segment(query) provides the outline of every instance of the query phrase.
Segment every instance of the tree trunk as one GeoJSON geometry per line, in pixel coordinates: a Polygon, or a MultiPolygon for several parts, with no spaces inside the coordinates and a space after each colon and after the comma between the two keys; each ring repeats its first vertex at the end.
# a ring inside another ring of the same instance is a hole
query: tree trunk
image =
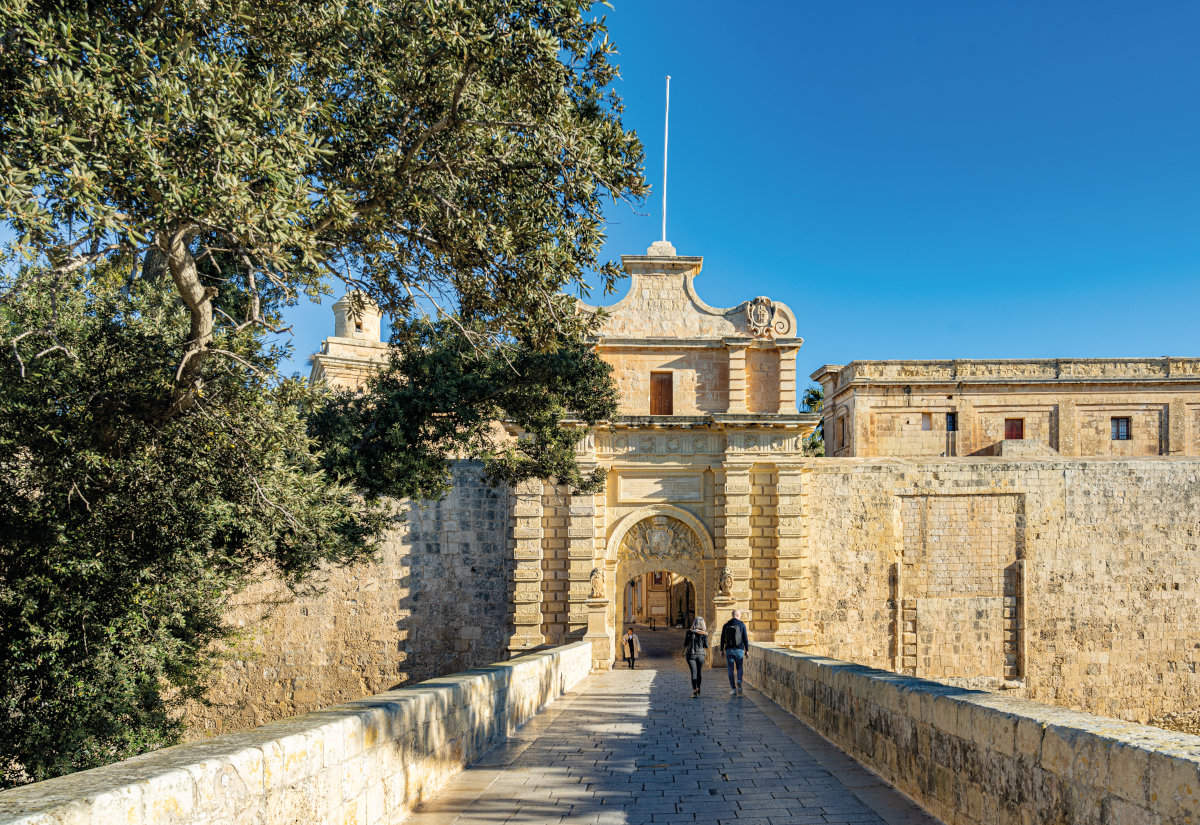
{"type": "Polygon", "coordinates": [[[202,387],[202,368],[213,338],[214,325],[212,300],[219,291],[213,287],[205,287],[201,281],[196,261],[189,247],[195,232],[195,226],[186,226],[159,237],[158,246],[165,255],[168,269],[179,293],[190,314],[190,331],[184,356],[176,378],[175,400],[171,412],[182,411],[192,406],[202,387]]]}

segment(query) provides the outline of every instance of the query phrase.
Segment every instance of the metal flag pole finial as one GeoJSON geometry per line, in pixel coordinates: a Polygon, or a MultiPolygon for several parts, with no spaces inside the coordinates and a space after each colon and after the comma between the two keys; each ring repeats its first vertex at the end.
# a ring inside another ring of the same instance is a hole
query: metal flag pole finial
{"type": "Polygon", "coordinates": [[[666,242],[667,238],[666,231],[667,209],[667,160],[669,125],[670,75],[666,75],[666,98],[664,128],[664,149],[662,219],[662,241],[666,242]]]}

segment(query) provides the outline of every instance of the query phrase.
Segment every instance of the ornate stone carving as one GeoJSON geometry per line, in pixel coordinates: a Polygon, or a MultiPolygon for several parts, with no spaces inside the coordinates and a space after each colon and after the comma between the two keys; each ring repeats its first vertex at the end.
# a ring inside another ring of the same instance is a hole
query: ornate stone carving
{"type": "Polygon", "coordinates": [[[776,305],[772,300],[764,296],[759,296],[746,303],[746,321],[750,334],[756,337],[769,337],[773,335],[788,335],[791,331],[791,325],[785,313],[778,312],[776,305]]]}
{"type": "Polygon", "coordinates": [[[603,599],[605,595],[604,590],[604,576],[603,571],[599,568],[593,568],[590,574],[590,599],[603,599]]]}
{"type": "Polygon", "coordinates": [[[750,333],[756,337],[764,337],[770,334],[776,311],[774,303],[768,298],[760,295],[747,303],[746,314],[747,323],[750,333]]]}
{"type": "Polygon", "coordinates": [[[677,519],[665,515],[650,517],[634,525],[624,537],[618,555],[623,559],[651,560],[658,559],[698,558],[702,554],[701,544],[694,531],[687,525],[677,519]]]}
{"type": "Polygon", "coordinates": [[[720,574],[718,584],[718,595],[727,597],[731,595],[734,581],[732,573],[729,567],[724,567],[720,574]]]}

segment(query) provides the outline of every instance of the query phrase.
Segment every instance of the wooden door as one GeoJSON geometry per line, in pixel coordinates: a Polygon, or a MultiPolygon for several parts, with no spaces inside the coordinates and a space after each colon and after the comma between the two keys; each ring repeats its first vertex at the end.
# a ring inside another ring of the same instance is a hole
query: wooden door
{"type": "Polygon", "coordinates": [[[1005,439],[1010,440],[1021,440],[1024,438],[1023,431],[1023,419],[1017,418],[1005,419],[1005,439]]]}
{"type": "Polygon", "coordinates": [[[671,373],[651,373],[650,415],[673,415],[673,382],[671,373]]]}

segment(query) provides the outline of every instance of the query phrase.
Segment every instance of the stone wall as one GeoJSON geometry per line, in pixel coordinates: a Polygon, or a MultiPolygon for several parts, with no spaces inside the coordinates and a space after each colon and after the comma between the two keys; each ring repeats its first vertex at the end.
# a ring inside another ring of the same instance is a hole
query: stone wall
{"type": "Polygon", "coordinates": [[[445,782],[587,676],[591,666],[591,644],[580,642],[373,696],[249,731],[157,751],[125,761],[0,793],[0,825],[149,825],[156,822],[177,825],[289,825],[293,823],[380,825],[400,822],[415,805],[432,797],[445,782]]]}
{"type": "Polygon", "coordinates": [[[845,366],[825,365],[811,375],[825,390],[824,418],[828,438],[827,455],[869,457],[999,455],[1007,418],[1023,421],[1023,439],[1065,456],[1103,456],[1200,455],[1200,428],[1192,421],[1200,407],[1200,373],[1197,359],[1157,359],[1063,359],[956,361],[857,361],[845,366]],[[1127,426],[1126,438],[1112,438],[1113,420],[1120,418],[1127,426]],[[836,420],[847,417],[846,441],[839,442],[836,420]]]}
{"type": "Polygon", "coordinates": [[[806,651],[921,676],[975,678],[996,688],[1007,681],[1033,699],[1142,722],[1158,714],[1200,707],[1200,461],[1185,459],[1021,459],[981,458],[948,460],[817,459],[803,462],[804,514],[812,577],[805,605],[814,640],[806,651]]]}
{"type": "Polygon", "coordinates": [[[275,579],[259,582],[233,598],[227,618],[241,630],[211,682],[208,707],[190,706],[186,713],[191,738],[238,730],[503,658],[511,636],[509,596],[512,563],[508,543],[511,492],[484,484],[477,464],[459,461],[454,468],[454,487],[444,500],[408,507],[406,522],[387,537],[376,562],[324,571],[319,583],[324,590],[319,595],[295,597],[275,579]]]}
{"type": "Polygon", "coordinates": [[[755,643],[746,661],[746,680],[949,825],[1186,825],[1200,821],[1200,737],[1175,733],[998,695],[963,689],[755,643]]]}

